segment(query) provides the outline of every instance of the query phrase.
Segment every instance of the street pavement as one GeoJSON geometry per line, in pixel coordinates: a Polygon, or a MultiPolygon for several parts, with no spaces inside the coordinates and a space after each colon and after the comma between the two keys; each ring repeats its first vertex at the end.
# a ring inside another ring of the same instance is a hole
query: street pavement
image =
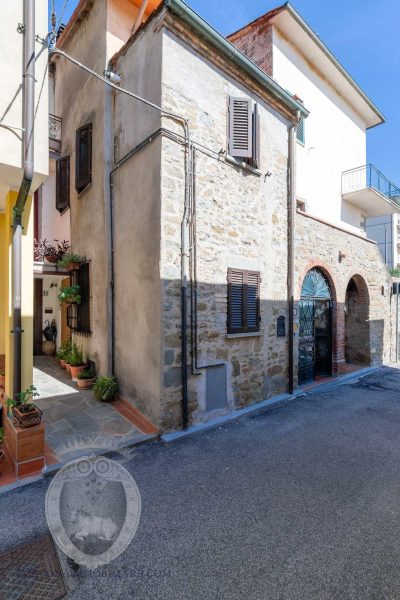
{"type": "MultiPolygon", "coordinates": [[[[291,402],[167,446],[157,443],[137,448],[127,467],[137,483],[142,499],[142,515],[135,538],[126,551],[110,564],[92,571],[60,556],[72,600],[124,600],[133,599],[190,600],[309,600],[340,599],[375,600],[400,598],[400,370],[384,367],[358,381],[321,392],[310,393],[291,402]]],[[[48,532],[44,510],[45,495],[50,478],[0,496],[0,553],[48,532]]]]}

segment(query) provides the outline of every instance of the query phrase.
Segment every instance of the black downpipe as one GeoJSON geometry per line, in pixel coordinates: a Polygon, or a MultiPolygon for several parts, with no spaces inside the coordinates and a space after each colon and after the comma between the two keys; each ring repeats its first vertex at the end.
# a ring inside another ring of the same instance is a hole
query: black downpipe
{"type": "Polygon", "coordinates": [[[13,327],[12,332],[13,336],[13,397],[15,398],[22,388],[22,323],[21,306],[22,284],[22,217],[33,178],[34,166],[34,96],[35,74],[35,0],[24,0],[23,57],[23,67],[24,71],[23,80],[23,150],[24,170],[13,215],[12,273],[12,301],[13,327]]]}

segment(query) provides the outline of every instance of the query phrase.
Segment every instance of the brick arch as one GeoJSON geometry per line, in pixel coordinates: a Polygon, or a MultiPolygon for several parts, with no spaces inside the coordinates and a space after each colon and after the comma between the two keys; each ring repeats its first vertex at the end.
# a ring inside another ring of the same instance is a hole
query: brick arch
{"type": "Polygon", "coordinates": [[[328,281],[330,288],[332,296],[332,300],[335,304],[337,301],[337,286],[335,282],[332,274],[328,265],[320,260],[313,260],[309,262],[299,278],[298,283],[296,300],[300,300],[303,282],[308,272],[312,269],[316,268],[320,270],[328,281]]]}
{"type": "Polygon", "coordinates": [[[354,274],[349,278],[346,286],[345,299],[345,358],[346,362],[365,364],[369,365],[371,361],[370,344],[370,321],[369,317],[370,297],[368,287],[364,278],[358,274],[354,274]]]}

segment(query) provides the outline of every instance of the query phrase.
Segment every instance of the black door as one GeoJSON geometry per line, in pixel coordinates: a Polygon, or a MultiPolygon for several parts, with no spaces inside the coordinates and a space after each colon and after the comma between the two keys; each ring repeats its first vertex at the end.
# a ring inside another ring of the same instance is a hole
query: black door
{"type": "Polygon", "coordinates": [[[299,305],[299,348],[298,379],[299,385],[314,380],[316,376],[329,376],[332,372],[332,332],[331,309],[331,294],[329,284],[320,269],[313,269],[307,273],[302,288],[302,295],[299,305]]]}

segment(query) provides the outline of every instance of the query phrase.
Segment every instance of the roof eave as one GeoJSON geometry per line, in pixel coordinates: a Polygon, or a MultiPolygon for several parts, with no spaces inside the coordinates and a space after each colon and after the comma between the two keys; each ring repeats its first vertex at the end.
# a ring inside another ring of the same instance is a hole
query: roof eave
{"type": "Polygon", "coordinates": [[[184,2],[181,0],[164,0],[164,4],[169,10],[177,15],[204,38],[215,46],[222,53],[250,75],[263,86],[269,89],[270,92],[293,113],[300,112],[303,117],[307,117],[309,112],[302,103],[296,101],[292,95],[285,90],[254,63],[250,60],[222,35],[210,25],[184,2]]]}

